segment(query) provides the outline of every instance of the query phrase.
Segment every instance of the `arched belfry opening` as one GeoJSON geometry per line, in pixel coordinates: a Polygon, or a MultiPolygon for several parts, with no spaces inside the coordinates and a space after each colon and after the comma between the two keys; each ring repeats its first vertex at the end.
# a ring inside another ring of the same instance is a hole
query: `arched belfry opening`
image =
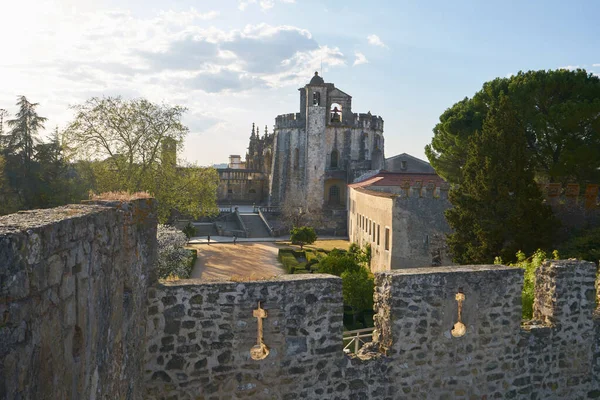
{"type": "Polygon", "coordinates": [[[313,106],[319,106],[321,102],[320,92],[316,91],[314,92],[313,93],[313,103],[312,101],[313,106]]]}
{"type": "Polygon", "coordinates": [[[330,121],[333,122],[342,122],[342,107],[340,104],[336,103],[332,103],[331,105],[330,112],[330,121]]]}

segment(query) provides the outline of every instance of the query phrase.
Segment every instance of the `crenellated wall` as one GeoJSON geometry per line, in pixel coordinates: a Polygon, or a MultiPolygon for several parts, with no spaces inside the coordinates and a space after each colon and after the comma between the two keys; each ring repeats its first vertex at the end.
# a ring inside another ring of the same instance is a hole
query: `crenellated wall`
{"type": "Polygon", "coordinates": [[[342,352],[343,308],[341,279],[327,275],[288,275],[260,281],[214,282],[187,280],[157,284],[152,273],[156,255],[156,224],[153,199],[140,199],[129,201],[107,201],[25,212],[0,218],[0,399],[321,399],[479,399],[483,398],[546,399],[600,399],[600,317],[597,306],[597,267],[593,263],[570,260],[546,262],[536,273],[534,320],[521,324],[523,270],[502,266],[469,266],[405,269],[375,274],[375,341],[352,358],[342,352]],[[256,311],[259,301],[265,312],[263,336],[270,353],[263,360],[253,360],[249,355],[258,338],[256,311]],[[459,318],[459,307],[466,334],[457,338],[451,333],[459,318]]]}
{"type": "Polygon", "coordinates": [[[521,296],[523,273],[520,269],[501,266],[470,266],[408,269],[376,274],[375,306],[376,342],[355,358],[342,352],[342,312],[341,279],[326,275],[292,275],[264,281],[211,283],[191,280],[159,285],[150,292],[146,366],[147,390],[144,396],[149,399],[245,398],[268,399],[440,399],[507,398],[587,399],[600,397],[598,367],[599,316],[594,317],[596,267],[592,262],[554,261],[545,264],[537,273],[538,287],[550,289],[542,296],[540,288],[535,307],[536,316],[544,321],[522,325],[521,296]],[[251,360],[250,349],[257,340],[257,319],[252,315],[259,301],[268,314],[264,322],[264,341],[271,351],[264,360],[251,360]],[[453,337],[452,329],[458,320],[457,293],[464,295],[461,311],[466,333],[460,337],[453,337]]]}
{"type": "Polygon", "coordinates": [[[563,187],[560,183],[539,185],[546,200],[552,209],[554,214],[561,222],[560,235],[560,240],[568,240],[575,230],[600,227],[600,185],[596,184],[588,184],[585,188],[581,188],[579,184],[568,184],[563,187]]]}
{"type": "Polygon", "coordinates": [[[72,205],[46,210],[33,210],[0,217],[0,399],[141,399],[146,315],[146,290],[153,280],[153,267],[156,255],[156,219],[153,199],[140,199],[129,201],[99,201],[81,205],[72,205]]]}

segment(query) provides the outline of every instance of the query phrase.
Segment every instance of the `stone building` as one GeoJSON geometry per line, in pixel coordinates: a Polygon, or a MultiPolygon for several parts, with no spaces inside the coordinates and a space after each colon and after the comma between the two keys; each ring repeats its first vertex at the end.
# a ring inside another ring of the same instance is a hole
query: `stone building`
{"type": "MultiPolygon", "coordinates": [[[[420,267],[451,264],[451,260],[445,249],[445,236],[450,230],[443,212],[452,206],[447,198],[448,185],[435,173],[392,172],[382,171],[377,174],[362,181],[348,185],[349,191],[349,201],[348,224],[349,240],[362,246],[370,243],[372,251],[371,269],[374,273],[394,269],[420,267]]],[[[414,162],[421,170],[423,166],[414,162]]],[[[411,156],[415,160],[426,163],[411,156]]]]}
{"type": "Polygon", "coordinates": [[[219,203],[246,203],[265,204],[268,200],[273,148],[273,134],[269,134],[266,126],[262,138],[258,128],[253,124],[245,161],[242,161],[240,155],[231,155],[227,168],[217,169],[219,174],[220,182],[217,191],[217,198],[219,203]]]}
{"type": "Polygon", "coordinates": [[[276,118],[273,148],[273,163],[270,186],[270,204],[279,206],[289,197],[306,199],[307,204],[315,208],[345,209],[347,196],[346,185],[364,172],[383,168],[384,156],[383,119],[370,113],[355,114],[352,110],[352,97],[338,88],[332,83],[327,83],[316,73],[308,84],[300,89],[300,113],[280,115],[276,118]]]}

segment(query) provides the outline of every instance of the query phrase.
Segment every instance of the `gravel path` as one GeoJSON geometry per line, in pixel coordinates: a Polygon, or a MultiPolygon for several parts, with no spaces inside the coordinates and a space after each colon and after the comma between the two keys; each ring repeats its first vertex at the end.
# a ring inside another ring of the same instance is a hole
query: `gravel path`
{"type": "Polygon", "coordinates": [[[194,267],[191,278],[216,280],[228,280],[232,278],[249,278],[254,279],[265,278],[284,274],[285,272],[277,259],[278,247],[272,243],[261,243],[239,243],[235,245],[231,244],[191,245],[189,247],[197,249],[198,253],[198,258],[194,267]]]}

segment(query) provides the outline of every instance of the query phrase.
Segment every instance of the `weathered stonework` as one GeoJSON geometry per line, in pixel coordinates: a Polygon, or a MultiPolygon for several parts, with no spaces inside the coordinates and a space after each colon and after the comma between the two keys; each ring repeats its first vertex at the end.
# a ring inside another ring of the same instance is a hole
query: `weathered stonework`
{"type": "Polygon", "coordinates": [[[153,199],[141,199],[128,202],[97,202],[86,205],[73,205],[47,210],[36,210],[0,217],[0,399],[141,399],[142,375],[146,313],[146,290],[151,282],[156,250],[156,222],[153,199]]]}
{"type": "Polygon", "coordinates": [[[245,282],[209,282],[190,280],[157,284],[152,276],[156,253],[156,224],[152,199],[125,202],[107,202],[34,211],[0,217],[0,399],[316,399],[476,399],[489,398],[538,399],[600,399],[600,318],[596,303],[596,266],[592,263],[568,260],[546,262],[537,272],[534,320],[522,325],[521,314],[522,270],[503,266],[469,266],[405,269],[375,274],[375,341],[352,358],[342,352],[342,287],[340,278],[326,275],[291,275],[269,280],[245,282]],[[264,321],[264,342],[270,349],[266,359],[251,360],[250,349],[257,344],[257,320],[253,314],[260,302],[267,315],[264,321]],[[466,327],[466,335],[455,338],[451,332],[458,320],[458,299],[464,296],[460,320],[466,327]]]}
{"type": "Polygon", "coordinates": [[[348,217],[349,240],[362,246],[370,243],[372,251],[371,269],[374,273],[395,269],[449,265],[453,264],[446,248],[445,235],[451,231],[443,213],[452,206],[447,197],[448,189],[446,184],[436,187],[433,183],[424,185],[420,181],[417,185],[391,188],[372,186],[365,188],[349,186],[350,211],[348,217]]]}
{"type": "Polygon", "coordinates": [[[384,167],[384,156],[383,119],[370,113],[357,114],[352,112],[352,97],[316,75],[308,84],[300,90],[300,112],[276,116],[273,149],[273,162],[270,187],[270,204],[279,206],[288,198],[305,198],[310,206],[320,209],[324,207],[345,208],[346,196],[346,184],[366,171],[380,169],[384,167]]]}
{"type": "Polygon", "coordinates": [[[205,283],[191,280],[161,285],[150,291],[146,367],[147,391],[143,398],[150,399],[174,398],[181,399],[251,397],[269,399],[287,394],[288,399],[297,390],[296,398],[316,398],[317,394],[331,393],[335,390],[330,385],[332,376],[339,367],[335,363],[342,351],[342,321],[341,282],[338,278],[321,275],[304,276],[288,275],[275,280],[248,282],[205,283]],[[265,344],[271,349],[268,357],[260,362],[250,359],[250,348],[257,344],[257,320],[253,316],[252,310],[257,308],[258,300],[269,315],[263,320],[265,344]]]}
{"type": "Polygon", "coordinates": [[[385,353],[366,353],[353,358],[342,353],[341,282],[338,278],[321,275],[292,276],[267,281],[211,283],[184,281],[159,286],[150,292],[146,369],[147,389],[145,397],[151,399],[217,399],[221,398],[292,399],[429,399],[534,398],[567,399],[597,398],[600,394],[598,369],[599,323],[593,316],[595,301],[594,283],[596,268],[591,262],[548,262],[537,275],[540,287],[551,287],[536,303],[536,315],[549,323],[521,325],[521,302],[522,270],[503,266],[468,266],[408,269],[376,274],[376,342],[368,347],[385,353]],[[267,312],[264,338],[272,353],[262,361],[251,360],[249,350],[256,342],[256,319],[251,315],[259,300],[267,312]],[[465,295],[461,314],[467,333],[462,337],[452,337],[451,330],[457,319],[456,295],[459,291],[465,295]]]}

